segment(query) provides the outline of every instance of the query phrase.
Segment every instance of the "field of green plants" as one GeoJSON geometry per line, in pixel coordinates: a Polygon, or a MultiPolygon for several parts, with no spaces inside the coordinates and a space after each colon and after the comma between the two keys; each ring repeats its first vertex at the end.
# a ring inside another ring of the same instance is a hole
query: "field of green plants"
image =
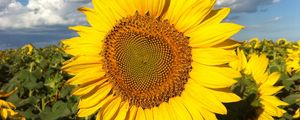
{"type": "MultiPolygon", "coordinates": [[[[60,119],[64,120],[73,119],[80,119],[76,116],[77,110],[78,112],[77,106],[79,98],[71,95],[73,86],[68,85],[64,83],[73,76],[71,76],[61,70],[62,64],[66,60],[70,59],[70,55],[65,54],[60,46],[51,46],[43,48],[37,48],[28,45],[17,49],[11,49],[0,51],[0,88],[2,93],[13,91],[15,91],[9,95],[0,95],[0,99],[14,104],[13,110],[18,113],[9,116],[9,112],[4,112],[1,103],[0,106],[0,113],[7,113],[7,118],[14,119],[45,119],[49,120],[60,119]]],[[[282,107],[287,111],[282,118],[276,118],[280,120],[291,119],[296,119],[297,115],[295,115],[296,110],[299,109],[300,103],[300,73],[298,69],[300,61],[300,45],[296,42],[289,42],[283,39],[275,41],[269,40],[260,40],[254,39],[243,42],[238,48],[245,51],[245,55],[248,56],[253,53],[266,53],[270,63],[269,64],[268,69],[272,72],[281,72],[280,80],[275,85],[285,86],[276,96],[290,105],[282,107]]],[[[233,120],[239,118],[250,118],[249,115],[251,112],[248,105],[249,103],[254,104],[252,99],[246,94],[240,95],[243,100],[236,103],[225,104],[228,110],[228,115],[218,115],[218,119],[229,119],[233,120]],[[240,110],[248,110],[249,114],[246,112],[240,112],[240,110]]],[[[94,119],[92,117],[83,119],[94,119]]]]}

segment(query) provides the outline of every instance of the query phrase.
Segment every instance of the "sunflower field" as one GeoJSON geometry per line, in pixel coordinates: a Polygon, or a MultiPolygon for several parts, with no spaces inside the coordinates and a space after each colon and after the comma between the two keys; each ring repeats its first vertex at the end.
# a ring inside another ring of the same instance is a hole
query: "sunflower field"
{"type": "MultiPolygon", "coordinates": [[[[80,98],[70,95],[74,86],[67,85],[66,82],[71,76],[60,69],[63,63],[72,57],[64,52],[60,46],[51,46],[43,48],[36,48],[30,45],[28,45],[18,49],[12,49],[0,51],[0,80],[1,78],[0,85],[1,89],[0,94],[1,99],[0,103],[1,106],[0,111],[2,119],[45,119],[49,120],[60,119],[79,119],[76,115],[78,110],[77,105],[80,98]]],[[[271,40],[259,40],[255,38],[241,43],[241,44],[236,51],[239,50],[243,51],[248,59],[252,53],[265,54],[269,60],[267,70],[271,72],[279,72],[280,76],[279,81],[276,82],[275,86],[283,86],[283,88],[274,95],[289,105],[279,107],[286,111],[282,117],[275,117],[279,120],[290,120],[299,118],[300,94],[300,63],[300,47],[298,43],[280,39],[275,42],[271,40]]],[[[243,82],[242,81],[235,84],[231,89],[243,99],[241,101],[232,103],[225,104],[228,110],[228,115],[217,115],[218,119],[230,120],[245,119],[255,119],[255,109],[261,106],[261,103],[257,102],[255,98],[256,91],[251,88],[251,83],[243,82]]],[[[94,119],[94,117],[90,116],[82,119],[94,119]]],[[[247,77],[246,75],[242,77],[247,77]]]]}
{"type": "Polygon", "coordinates": [[[83,7],[77,9],[84,14],[89,24],[68,27],[79,35],[61,41],[59,45],[42,48],[37,48],[30,44],[17,49],[11,49],[0,51],[0,118],[6,120],[71,120],[75,119],[88,120],[213,120],[285,120],[300,119],[300,42],[295,42],[284,39],[279,39],[275,42],[271,40],[260,40],[256,38],[242,42],[230,38],[246,27],[224,20],[230,12],[230,8],[214,8],[216,0],[111,0],[107,1],[101,0],[92,0],[93,8],[83,7]]]}

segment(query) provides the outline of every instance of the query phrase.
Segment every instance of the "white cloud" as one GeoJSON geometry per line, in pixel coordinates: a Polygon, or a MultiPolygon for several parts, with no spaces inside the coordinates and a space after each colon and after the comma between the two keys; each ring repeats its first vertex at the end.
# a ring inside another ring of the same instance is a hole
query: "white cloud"
{"type": "Polygon", "coordinates": [[[259,6],[268,5],[280,2],[280,0],[217,0],[217,7],[228,7],[233,8],[231,9],[235,12],[256,12],[259,6]]]}
{"type": "Polygon", "coordinates": [[[11,3],[11,0],[1,0],[0,3],[0,11],[1,11],[7,6],[8,6],[9,3],[11,3]]]}
{"type": "Polygon", "coordinates": [[[279,16],[277,16],[273,18],[269,21],[275,21],[273,22],[281,20],[283,18],[279,16]]]}
{"type": "Polygon", "coordinates": [[[274,0],[271,2],[276,3],[280,2],[280,0],[274,0]]]}
{"type": "Polygon", "coordinates": [[[40,26],[54,25],[71,24],[82,24],[85,20],[83,15],[79,12],[76,9],[81,6],[91,6],[90,1],[84,0],[86,1],[80,0],[29,0],[27,5],[23,5],[19,2],[15,0],[1,0],[0,3],[0,29],[11,29],[30,28],[40,26]]]}

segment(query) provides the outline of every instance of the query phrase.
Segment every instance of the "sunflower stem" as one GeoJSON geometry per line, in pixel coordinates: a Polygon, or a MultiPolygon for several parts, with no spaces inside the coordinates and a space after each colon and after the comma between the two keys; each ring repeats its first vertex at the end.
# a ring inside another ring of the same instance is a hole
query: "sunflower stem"
{"type": "Polygon", "coordinates": [[[45,100],[43,99],[41,99],[41,102],[42,110],[44,110],[46,103],[45,105],[45,100]]]}

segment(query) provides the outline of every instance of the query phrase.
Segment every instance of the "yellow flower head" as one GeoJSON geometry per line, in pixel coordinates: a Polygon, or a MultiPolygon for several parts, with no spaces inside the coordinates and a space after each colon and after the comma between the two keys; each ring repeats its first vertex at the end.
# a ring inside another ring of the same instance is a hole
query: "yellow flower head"
{"type": "Polygon", "coordinates": [[[23,49],[27,49],[28,50],[27,55],[31,55],[33,50],[33,46],[30,44],[26,44],[28,45],[25,45],[21,48],[23,49]]]}
{"type": "Polygon", "coordinates": [[[223,67],[229,62],[237,59],[235,55],[231,50],[226,50],[237,46],[237,42],[228,39],[244,27],[231,23],[222,23],[222,21],[228,14],[231,9],[227,8],[212,10],[216,0],[111,0],[92,0],[94,9],[84,7],[78,9],[86,15],[88,21],[91,26],[78,26],[69,28],[78,32],[79,36],[62,41],[65,52],[75,56],[65,63],[62,69],[67,72],[76,76],[67,81],[70,85],[79,85],[72,94],[80,97],[78,117],[83,117],[91,115],[97,112],[97,119],[102,119],[106,120],[115,119],[163,119],[161,120],[174,119],[188,120],[195,119],[216,119],[215,113],[226,115],[227,111],[223,103],[233,102],[241,100],[238,96],[230,92],[229,87],[237,81],[233,79],[240,76],[239,72],[227,67],[223,67]]]}
{"type": "Polygon", "coordinates": [[[260,44],[260,40],[257,38],[253,38],[249,40],[249,43],[255,47],[253,48],[258,48],[260,44]]]}
{"type": "MultiPolygon", "coordinates": [[[[13,110],[14,108],[15,110],[15,105],[9,102],[5,101],[1,99],[0,100],[0,116],[2,120],[6,120],[8,118],[14,118],[12,117],[18,114],[18,113],[13,110]]],[[[3,98],[8,97],[16,91],[16,89],[12,91],[8,93],[7,93],[1,90],[0,91],[0,98],[3,98]]]]}
{"type": "MultiPolygon", "coordinates": [[[[261,107],[257,111],[259,120],[268,120],[273,119],[272,116],[279,117],[281,117],[286,111],[278,107],[284,105],[289,105],[288,104],[282,101],[275,96],[273,95],[275,94],[283,88],[283,86],[272,86],[279,80],[280,74],[281,73],[275,72],[269,74],[267,70],[268,65],[269,61],[265,54],[260,55],[254,54],[250,55],[250,58],[247,62],[246,56],[245,58],[244,54],[239,54],[244,52],[242,50],[238,52],[238,58],[242,58],[244,59],[239,59],[240,61],[239,63],[244,63],[242,64],[234,64],[230,63],[231,66],[236,69],[241,71],[242,73],[246,75],[250,75],[254,81],[256,85],[258,100],[261,105],[261,107]]],[[[235,60],[234,63],[237,63],[235,60]]]]}
{"type": "MultiPolygon", "coordinates": [[[[286,64],[286,70],[290,75],[296,72],[299,72],[300,70],[300,50],[299,45],[293,45],[295,46],[292,48],[287,49],[287,54],[288,52],[286,59],[285,58],[286,64]]],[[[297,43],[299,44],[299,42],[297,43]]]]}
{"type": "Polygon", "coordinates": [[[277,44],[282,45],[287,45],[289,42],[284,38],[279,38],[276,42],[277,44]]]}

